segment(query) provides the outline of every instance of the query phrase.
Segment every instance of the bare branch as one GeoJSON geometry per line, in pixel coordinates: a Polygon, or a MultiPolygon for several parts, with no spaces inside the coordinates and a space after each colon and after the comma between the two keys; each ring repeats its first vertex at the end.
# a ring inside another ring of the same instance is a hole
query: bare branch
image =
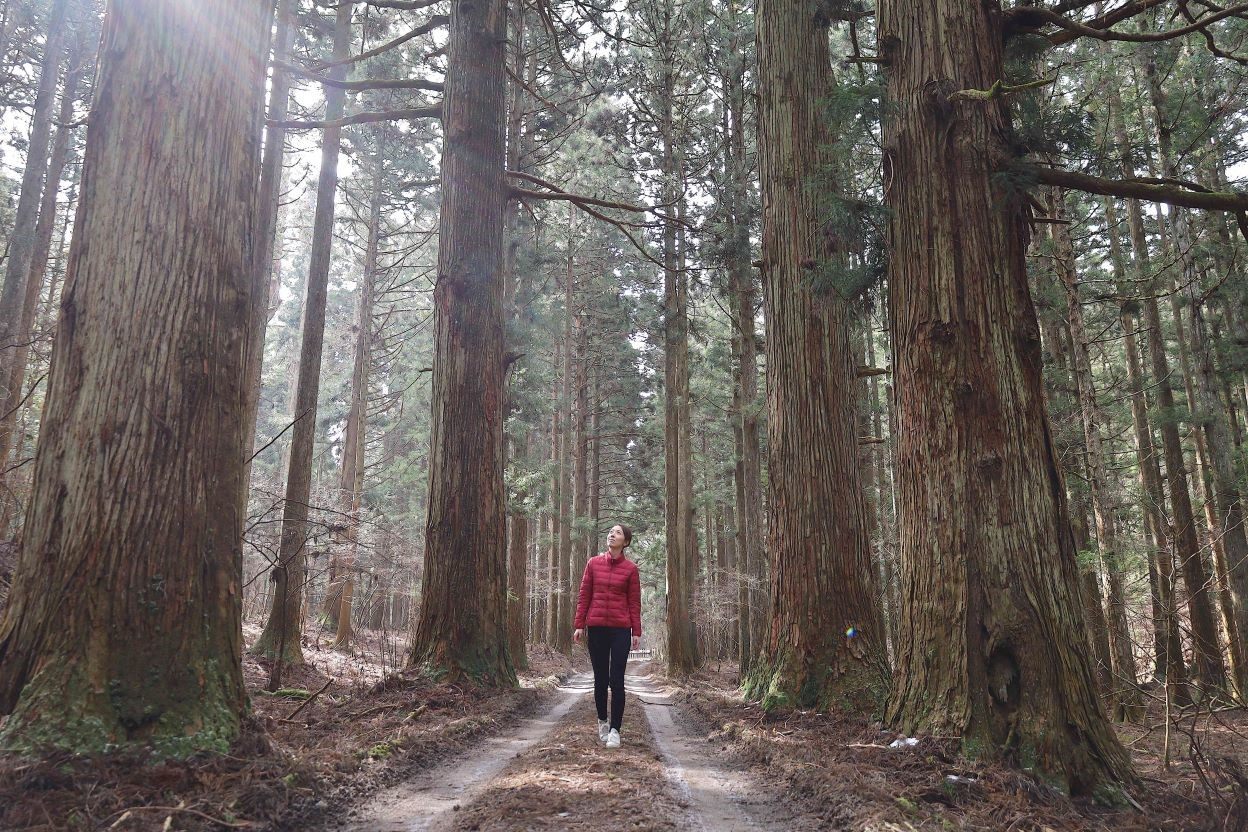
{"type": "Polygon", "coordinates": [[[409,120],[428,118],[441,118],[442,108],[440,103],[430,106],[379,112],[362,112],[334,121],[304,121],[298,120],[275,122],[269,121],[269,125],[291,130],[312,129],[322,129],[330,127],[342,127],[360,124],[386,121],[409,120]]]}
{"type": "Polygon", "coordinates": [[[381,89],[418,89],[434,91],[442,91],[444,87],[442,83],[423,79],[365,79],[354,81],[341,80],[317,73],[298,65],[274,60],[270,63],[276,67],[294,73],[323,85],[342,89],[353,92],[381,89]]]}
{"type": "Polygon", "coordinates": [[[436,15],[427,22],[392,40],[372,49],[343,60],[317,63],[314,67],[318,70],[323,70],[338,66],[356,63],[383,53],[417,37],[449,23],[449,16],[441,15],[436,15]]]}
{"type": "MultiPolygon", "coordinates": [[[[1027,7],[1027,14],[1031,17],[1062,28],[1067,32],[1053,36],[1049,39],[1055,44],[1067,43],[1080,37],[1087,37],[1103,41],[1152,42],[1164,41],[1202,30],[1213,23],[1223,19],[1248,12],[1248,3],[1227,8],[1199,19],[1187,26],[1161,32],[1120,32],[1105,28],[1098,28],[1094,25],[1090,26],[1073,21],[1061,15],[1041,7],[1027,7]]],[[[1138,13],[1138,9],[1131,14],[1138,13]]],[[[1106,26],[1113,26],[1112,22],[1106,26]]]]}
{"type": "Polygon", "coordinates": [[[1195,209],[1241,212],[1248,211],[1248,193],[1193,190],[1180,181],[1138,178],[1108,179],[1056,168],[1018,162],[1013,169],[1035,178],[1040,183],[1102,195],[1155,202],[1195,209]]]}

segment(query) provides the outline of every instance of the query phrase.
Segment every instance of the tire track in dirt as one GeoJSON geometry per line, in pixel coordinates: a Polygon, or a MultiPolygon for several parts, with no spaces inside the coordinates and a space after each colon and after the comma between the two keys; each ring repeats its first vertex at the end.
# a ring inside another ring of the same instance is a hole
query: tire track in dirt
{"type": "Polygon", "coordinates": [[[725,766],[703,739],[690,735],[674,717],[672,692],[662,687],[643,662],[627,679],[629,694],[621,749],[606,749],[597,738],[590,674],[577,674],[561,687],[565,695],[549,710],[471,748],[459,759],[380,793],[335,828],[343,832],[446,832],[548,830],[613,830],[747,832],[772,828],[782,814],[744,773],[725,766]]]}
{"type": "Polygon", "coordinates": [[[667,779],[688,805],[685,828],[707,832],[745,832],[773,828],[779,816],[764,790],[757,787],[744,772],[732,769],[716,758],[704,739],[696,737],[674,719],[677,707],[674,701],[674,691],[664,688],[651,674],[630,676],[627,687],[635,693],[633,701],[641,705],[648,720],[656,747],[665,764],[667,779]]]}
{"type": "Polygon", "coordinates": [[[485,788],[510,762],[543,739],[592,688],[592,674],[582,673],[570,678],[559,688],[564,694],[557,703],[543,714],[519,720],[514,728],[493,736],[466,750],[461,757],[376,794],[365,805],[354,808],[335,829],[341,832],[413,832],[432,829],[442,817],[457,810],[485,788]]]}

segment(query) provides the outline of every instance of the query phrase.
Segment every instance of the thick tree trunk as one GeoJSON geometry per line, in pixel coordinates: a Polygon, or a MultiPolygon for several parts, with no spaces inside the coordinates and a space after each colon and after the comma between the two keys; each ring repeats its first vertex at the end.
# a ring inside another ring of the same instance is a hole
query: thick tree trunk
{"type": "MultiPolygon", "coordinates": [[[[20,326],[37,234],[36,228],[44,187],[53,117],[56,107],[56,93],[66,37],[66,18],[72,0],[53,0],[48,15],[48,29],[44,45],[39,79],[31,117],[31,126],[13,226],[8,238],[4,283],[0,287],[0,484],[8,465],[8,455],[12,443],[13,417],[22,395],[21,389],[9,385],[20,342],[20,326]]],[[[9,510],[5,509],[3,518],[7,527],[9,510]]]]}
{"type": "Polygon", "coordinates": [[[827,203],[837,197],[829,180],[829,130],[823,108],[832,88],[827,32],[815,3],[760,0],[756,17],[759,64],[759,152],[763,202],[763,270],[768,327],[766,343],[771,519],[768,550],[772,560],[769,629],[746,687],[767,706],[830,705],[862,711],[881,704],[888,687],[887,645],[871,562],[858,465],[855,353],[850,346],[849,303],[833,289],[817,293],[811,281],[835,267],[844,256],[827,244],[827,203]]]}
{"type": "Polygon", "coordinates": [[[194,7],[155,0],[113,0],[106,17],[74,239],[58,329],[31,506],[7,617],[0,626],[0,712],[11,713],[0,744],[13,750],[53,746],[91,754],[112,747],[136,747],[179,756],[203,749],[224,751],[237,732],[246,703],[241,664],[242,500],[244,458],[242,373],[252,294],[250,280],[261,99],[269,21],[268,4],[254,0],[203,0],[194,7]],[[209,24],[219,37],[202,36],[209,24]]]}
{"type": "Polygon", "coordinates": [[[994,187],[996,171],[1012,158],[1008,102],[952,98],[959,89],[988,89],[1003,77],[1003,16],[998,6],[957,0],[883,1],[878,14],[892,113],[886,124],[885,165],[892,251],[889,278],[898,424],[899,511],[903,614],[890,721],[905,731],[961,736],[966,754],[1009,761],[1072,793],[1092,793],[1134,779],[1131,763],[1102,708],[1089,655],[1079,597],[1079,575],[1064,488],[1045,409],[1038,326],[1027,283],[1028,208],[1024,198],[994,187]]]}
{"type": "MultiPolygon", "coordinates": [[[[1115,501],[1111,493],[1103,446],[1102,426],[1103,418],[1096,399],[1089,353],[1089,337],[1085,326],[1072,245],[1067,225],[1057,224],[1051,227],[1055,245],[1054,257],[1057,273],[1066,295],[1067,319],[1072,345],[1073,368],[1083,425],[1097,546],[1102,565],[1104,580],[1103,598],[1109,627],[1111,668],[1110,694],[1116,719],[1136,721],[1142,716],[1142,707],[1127,616],[1122,565],[1116,537],[1115,501]]],[[[1059,190],[1053,194],[1052,215],[1060,220],[1065,217],[1064,194],[1059,190]]]]}
{"type": "MultiPolygon", "coordinates": [[[[306,567],[311,480],[328,290],[328,277],[331,264],[338,160],[340,152],[340,128],[331,127],[324,129],[303,320],[299,366],[279,554],[270,576],[274,584],[273,602],[264,630],[250,652],[275,659],[269,687],[279,688],[282,663],[301,664],[302,604],[306,567]]],[[[350,25],[354,2],[339,3],[334,30],[334,61],[343,60],[349,55],[352,38],[350,25]]],[[[345,91],[330,85],[326,89],[326,120],[331,121],[341,118],[344,109],[345,91]]],[[[341,67],[331,70],[333,77],[342,78],[345,72],[341,67]]]]}
{"type": "Polygon", "coordinates": [[[503,430],[504,382],[502,272],[505,195],[505,70],[506,10],[504,0],[452,0],[443,115],[444,136],[438,274],[434,299],[437,316],[428,512],[421,610],[409,664],[428,666],[453,678],[467,676],[487,683],[514,684],[516,678],[506,647],[506,599],[505,496],[503,486],[503,430]]]}

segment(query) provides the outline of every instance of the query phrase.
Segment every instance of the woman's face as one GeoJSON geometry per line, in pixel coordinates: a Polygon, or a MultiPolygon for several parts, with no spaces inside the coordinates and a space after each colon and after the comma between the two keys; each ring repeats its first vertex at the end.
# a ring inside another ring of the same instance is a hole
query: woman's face
{"type": "Polygon", "coordinates": [[[622,549],[625,544],[625,536],[621,527],[617,525],[612,527],[608,534],[607,538],[608,548],[615,549],[622,549]]]}

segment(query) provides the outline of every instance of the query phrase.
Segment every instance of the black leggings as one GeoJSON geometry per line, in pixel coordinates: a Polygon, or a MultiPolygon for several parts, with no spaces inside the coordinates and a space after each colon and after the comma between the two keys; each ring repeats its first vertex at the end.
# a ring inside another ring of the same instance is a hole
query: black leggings
{"type": "Polygon", "coordinates": [[[595,686],[595,702],[599,721],[607,721],[607,690],[609,681],[611,692],[610,728],[619,731],[624,710],[625,670],[631,644],[631,629],[627,627],[589,627],[587,645],[594,673],[595,686]]]}

